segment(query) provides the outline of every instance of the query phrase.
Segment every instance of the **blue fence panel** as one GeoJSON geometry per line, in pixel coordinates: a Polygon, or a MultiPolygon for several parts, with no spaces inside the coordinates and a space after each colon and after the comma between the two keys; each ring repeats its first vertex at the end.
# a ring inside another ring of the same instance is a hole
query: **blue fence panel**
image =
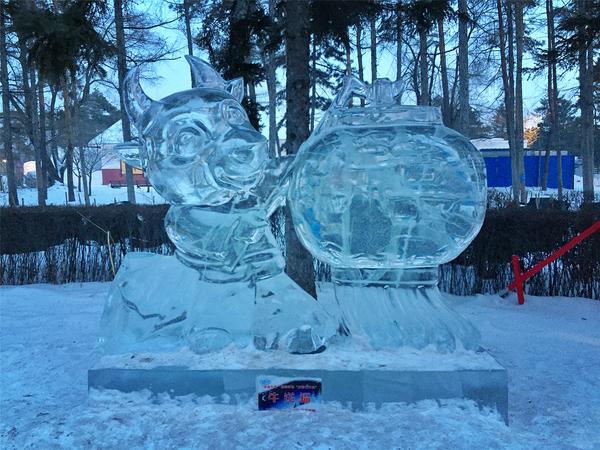
{"type": "MultiPolygon", "coordinates": [[[[483,157],[486,165],[488,187],[506,187],[511,186],[512,182],[511,177],[511,162],[509,156],[483,157]]],[[[541,186],[542,179],[544,168],[545,156],[525,156],[525,176],[526,186],[530,187],[541,186]]],[[[574,189],[574,167],[575,165],[574,156],[565,154],[562,158],[563,187],[567,189],[574,189]]],[[[557,156],[550,156],[549,163],[548,188],[557,188],[557,156]]]]}

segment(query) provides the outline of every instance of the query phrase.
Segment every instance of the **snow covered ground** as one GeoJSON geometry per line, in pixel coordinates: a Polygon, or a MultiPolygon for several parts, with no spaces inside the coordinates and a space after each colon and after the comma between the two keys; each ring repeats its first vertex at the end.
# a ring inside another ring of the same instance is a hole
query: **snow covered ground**
{"type": "MultiPolygon", "coordinates": [[[[90,203],[98,205],[127,201],[127,191],[126,187],[121,187],[113,188],[107,185],[92,186],[92,194],[90,197],[90,203]]],[[[154,204],[165,203],[165,200],[151,187],[136,187],[136,202],[140,204],[154,204]]],[[[67,204],[66,199],[67,190],[65,186],[58,183],[48,189],[48,194],[47,205],[63,205],[67,204]]],[[[20,205],[34,206],[38,204],[37,193],[37,188],[18,188],[18,195],[20,205]]],[[[84,197],[83,192],[75,192],[76,201],[68,204],[76,206],[84,204],[84,197]]],[[[8,206],[8,194],[5,192],[0,192],[0,206],[8,206]]]]}
{"type": "Polygon", "coordinates": [[[112,391],[87,393],[86,372],[100,357],[96,347],[100,312],[109,285],[104,283],[57,285],[0,286],[0,448],[253,448],[545,448],[600,448],[600,302],[582,299],[528,297],[525,306],[516,306],[514,297],[504,300],[494,296],[454,297],[457,309],[480,325],[484,345],[509,371],[510,427],[505,426],[495,411],[480,411],[472,402],[459,400],[392,405],[357,413],[336,404],[324,405],[318,412],[258,412],[253,402],[237,406],[219,405],[209,398],[151,398],[147,393],[125,394],[112,391]]]}

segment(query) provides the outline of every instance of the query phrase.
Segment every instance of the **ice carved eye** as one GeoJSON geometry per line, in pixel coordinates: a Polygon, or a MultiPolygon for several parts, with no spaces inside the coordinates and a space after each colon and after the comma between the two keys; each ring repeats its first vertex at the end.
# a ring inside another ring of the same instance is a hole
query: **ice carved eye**
{"type": "Polygon", "coordinates": [[[180,130],[175,134],[172,149],[172,155],[169,156],[175,157],[174,162],[178,162],[184,164],[193,161],[201,152],[206,140],[206,137],[204,131],[195,127],[187,127],[180,130]]]}
{"type": "Polygon", "coordinates": [[[251,163],[255,156],[255,153],[252,148],[238,148],[233,150],[231,154],[231,158],[236,162],[242,164],[246,164],[251,163]]]}
{"type": "Polygon", "coordinates": [[[233,100],[224,100],[222,103],[222,113],[223,117],[228,124],[232,126],[240,126],[248,122],[247,116],[244,110],[241,105],[233,100]]]}
{"type": "Polygon", "coordinates": [[[165,135],[167,144],[163,146],[164,150],[163,156],[167,158],[174,164],[187,164],[197,160],[206,149],[209,138],[208,134],[203,124],[196,120],[190,120],[186,118],[172,121],[167,128],[165,135]]]}

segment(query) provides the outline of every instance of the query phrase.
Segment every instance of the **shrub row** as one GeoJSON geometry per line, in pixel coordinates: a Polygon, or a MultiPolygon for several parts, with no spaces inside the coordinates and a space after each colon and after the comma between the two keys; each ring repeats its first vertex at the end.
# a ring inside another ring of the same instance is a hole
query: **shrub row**
{"type": "MultiPolygon", "coordinates": [[[[105,281],[113,278],[109,262],[106,231],[110,231],[113,258],[117,266],[128,251],[147,251],[169,254],[173,249],[164,231],[163,220],[168,206],[107,205],[99,207],[54,207],[6,208],[0,209],[0,279],[3,284],[23,284],[37,282],[60,283],[78,281],[105,281]]],[[[489,209],[482,229],[474,241],[455,261],[442,267],[440,273],[440,285],[442,289],[460,295],[500,291],[512,279],[511,258],[513,254],[521,256],[527,268],[546,257],[578,233],[600,219],[600,209],[584,208],[578,211],[554,210],[539,210],[527,208],[489,209]]],[[[600,299],[600,233],[597,233],[527,282],[528,293],[539,295],[583,296],[600,299]]],[[[328,280],[329,268],[319,262],[316,266],[318,280],[328,280]]],[[[283,222],[279,216],[275,222],[281,227],[283,222]]],[[[283,230],[274,230],[279,237],[283,230]]]]}

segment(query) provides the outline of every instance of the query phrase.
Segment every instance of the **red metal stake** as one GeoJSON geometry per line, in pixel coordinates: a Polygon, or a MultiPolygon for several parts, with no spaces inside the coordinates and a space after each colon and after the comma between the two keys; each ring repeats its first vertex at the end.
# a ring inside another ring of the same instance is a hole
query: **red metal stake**
{"type": "Polygon", "coordinates": [[[517,294],[519,306],[524,304],[524,289],[522,276],[519,257],[513,254],[512,259],[512,264],[515,278],[514,283],[517,294]]]}
{"type": "Polygon", "coordinates": [[[517,290],[518,302],[520,305],[524,304],[524,282],[541,271],[544,267],[553,262],[594,233],[600,231],[600,220],[597,220],[594,224],[577,235],[542,261],[538,263],[525,272],[521,272],[519,256],[512,255],[512,264],[515,278],[499,295],[503,297],[507,295],[512,290],[517,290]]]}

